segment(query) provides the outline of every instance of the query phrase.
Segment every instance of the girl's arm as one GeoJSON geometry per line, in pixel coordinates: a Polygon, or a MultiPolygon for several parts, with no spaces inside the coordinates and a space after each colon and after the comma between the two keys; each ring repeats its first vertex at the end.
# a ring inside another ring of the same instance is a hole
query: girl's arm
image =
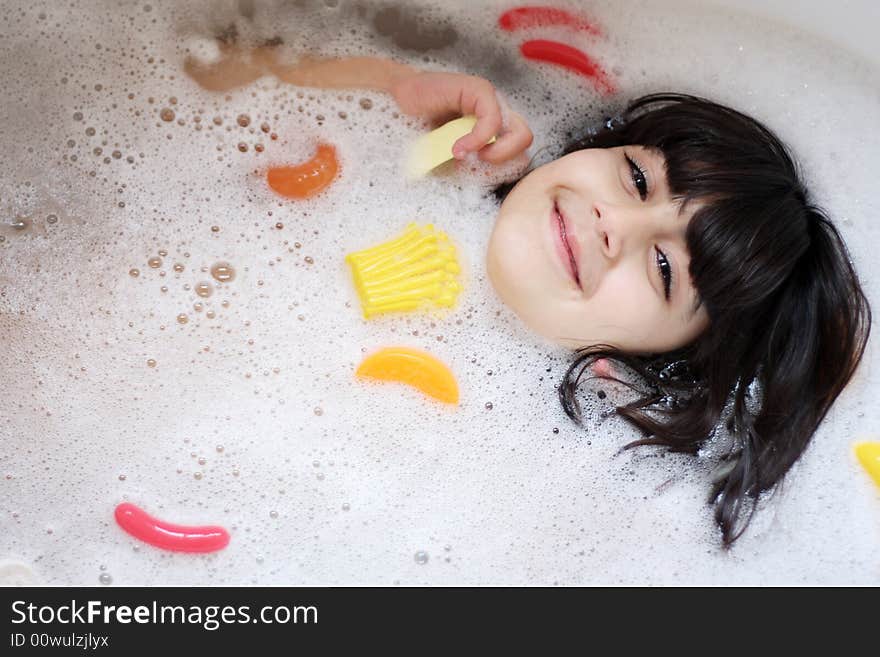
{"type": "Polygon", "coordinates": [[[220,61],[203,63],[190,56],[184,63],[184,71],[202,87],[214,91],[224,91],[247,84],[266,75],[272,75],[284,82],[298,86],[332,89],[370,89],[391,94],[404,113],[440,122],[464,115],[476,115],[477,121],[471,133],[460,138],[453,146],[453,153],[458,160],[473,152],[478,152],[479,158],[492,163],[500,163],[511,159],[522,153],[532,143],[532,134],[525,120],[515,112],[504,110],[492,84],[479,77],[454,73],[425,72],[391,60],[372,57],[356,57],[337,59],[319,59],[304,57],[294,63],[278,62],[277,47],[265,46],[244,52],[236,46],[222,45],[220,61]],[[493,135],[497,139],[492,145],[484,146],[493,135]]]}

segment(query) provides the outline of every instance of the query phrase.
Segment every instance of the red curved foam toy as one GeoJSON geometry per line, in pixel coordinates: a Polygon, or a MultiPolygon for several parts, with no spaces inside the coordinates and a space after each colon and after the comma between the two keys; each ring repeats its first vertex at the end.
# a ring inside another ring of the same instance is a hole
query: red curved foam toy
{"type": "Polygon", "coordinates": [[[554,64],[578,73],[590,79],[601,93],[607,96],[616,92],[616,86],[601,66],[586,54],[578,49],[559,42],[547,40],[531,40],[523,43],[520,48],[522,54],[526,59],[554,64]]]}
{"type": "Polygon", "coordinates": [[[223,528],[218,526],[188,526],[169,523],[151,516],[138,507],[130,503],[122,503],[115,508],[115,519],[122,529],[139,540],[159,548],[172,551],[201,553],[217,551],[227,546],[230,539],[229,533],[223,528]]]}
{"type": "Polygon", "coordinates": [[[499,27],[504,30],[509,31],[539,27],[558,26],[564,26],[596,35],[601,35],[601,30],[597,25],[583,17],[571,13],[563,9],[545,6],[523,6],[511,9],[501,14],[498,21],[499,27]]]}

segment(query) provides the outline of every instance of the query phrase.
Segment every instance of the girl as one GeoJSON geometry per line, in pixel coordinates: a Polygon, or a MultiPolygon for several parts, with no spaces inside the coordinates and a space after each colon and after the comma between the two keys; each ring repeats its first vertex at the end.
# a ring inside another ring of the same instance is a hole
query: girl
{"type": "MultiPolygon", "coordinates": [[[[500,298],[533,330],[577,352],[558,390],[567,415],[580,423],[577,389],[587,373],[621,382],[634,392],[634,398],[616,410],[645,436],[625,446],[656,445],[695,454],[712,439],[722,446],[720,465],[714,473],[710,496],[725,547],[731,545],[747,526],[758,495],[773,488],[805,450],[813,433],[853,374],[863,354],[871,323],[871,312],[840,235],[825,213],[811,202],[790,152],[762,123],[734,110],[697,97],[666,93],[637,98],[619,115],[562,149],[559,158],[496,190],[501,204],[487,252],[488,273],[500,298]]],[[[218,63],[185,62],[186,72],[204,87],[221,91],[269,74],[292,84],[328,88],[369,88],[390,92],[403,112],[439,121],[466,114],[478,116],[473,131],[456,142],[452,151],[459,160],[472,153],[492,164],[519,158],[533,141],[524,118],[503,108],[490,82],[473,76],[419,71],[396,62],[364,57],[339,60],[302,60],[292,65],[279,62],[271,45],[245,53],[225,43],[218,63]]]]}

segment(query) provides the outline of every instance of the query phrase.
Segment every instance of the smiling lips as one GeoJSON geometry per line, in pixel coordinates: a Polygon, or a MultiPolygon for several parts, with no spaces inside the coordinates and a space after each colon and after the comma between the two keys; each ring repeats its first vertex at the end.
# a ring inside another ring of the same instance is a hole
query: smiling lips
{"type": "Polygon", "coordinates": [[[581,288],[581,283],[577,263],[571,243],[569,241],[569,236],[564,218],[559,210],[558,204],[554,202],[553,211],[553,215],[556,221],[562,246],[567,257],[566,265],[568,270],[576,284],[581,288]]]}

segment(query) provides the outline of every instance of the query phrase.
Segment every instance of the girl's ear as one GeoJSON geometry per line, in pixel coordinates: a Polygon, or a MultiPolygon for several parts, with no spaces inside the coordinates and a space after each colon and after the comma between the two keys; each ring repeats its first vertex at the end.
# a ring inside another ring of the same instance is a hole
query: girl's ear
{"type": "Polygon", "coordinates": [[[789,469],[805,449],[811,437],[835,400],[853,375],[865,349],[871,326],[871,311],[838,231],[819,209],[808,207],[810,244],[788,281],[779,292],[778,302],[765,333],[758,342],[760,411],[753,417],[746,408],[746,386],[741,384],[735,394],[733,414],[734,430],[738,437],[739,449],[731,457],[731,463],[715,482],[712,497],[716,504],[715,516],[723,532],[725,544],[729,544],[739,536],[748,521],[740,522],[740,514],[747,495],[753,497],[773,486],[789,469]]]}

